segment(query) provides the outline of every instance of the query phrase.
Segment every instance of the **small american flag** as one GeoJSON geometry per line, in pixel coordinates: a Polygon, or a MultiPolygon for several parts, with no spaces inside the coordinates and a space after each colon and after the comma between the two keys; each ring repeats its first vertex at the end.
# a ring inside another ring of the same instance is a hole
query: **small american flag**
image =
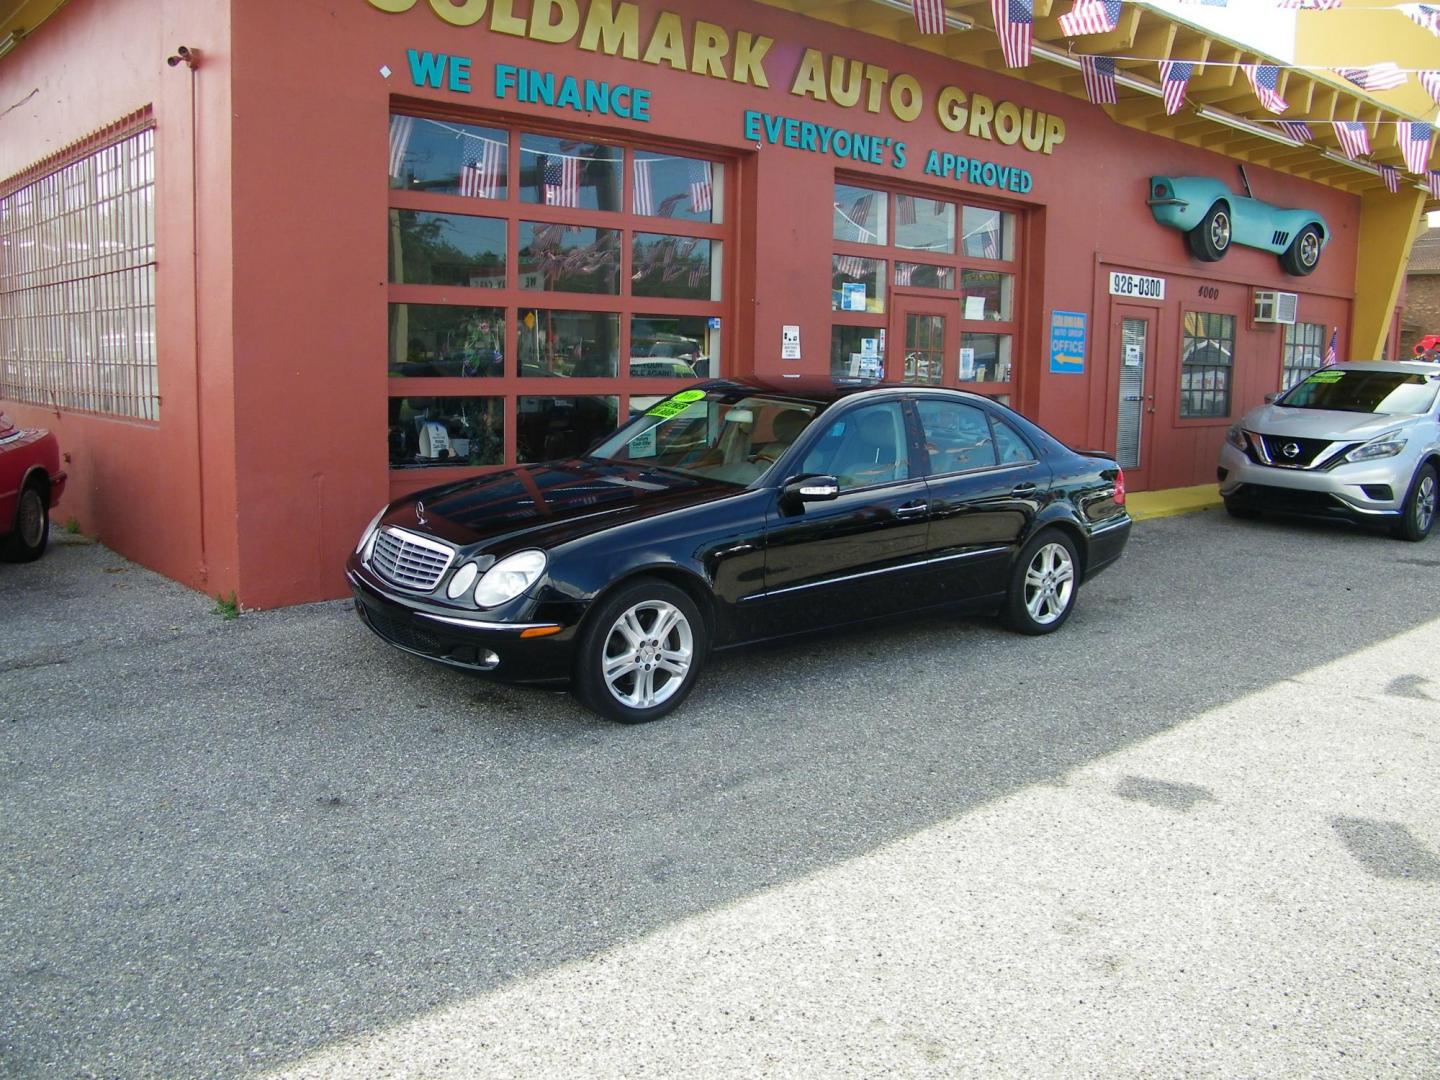
{"type": "Polygon", "coordinates": [[[1432,197],[1440,198],[1440,171],[1433,170],[1428,172],[1427,177],[1427,184],[1429,192],[1432,197]]]}
{"type": "Polygon", "coordinates": [[[1175,61],[1161,61],[1160,66],[1164,101],[1167,115],[1173,115],[1183,108],[1187,88],[1195,67],[1191,62],[1175,61]]]}
{"type": "Polygon", "coordinates": [[[1028,66],[1031,56],[1033,25],[1033,0],[991,0],[992,15],[1006,65],[1011,68],[1028,66]]]}
{"type": "Polygon", "coordinates": [[[1183,4],[1196,4],[1204,6],[1219,7],[1228,7],[1228,0],[1178,0],[1183,4]]]}
{"type": "Polygon", "coordinates": [[[1423,70],[1418,72],[1418,77],[1423,87],[1438,104],[1440,104],[1440,70],[1423,70]]]}
{"type": "Polygon", "coordinates": [[[1335,133],[1347,157],[1353,160],[1370,153],[1368,129],[1365,123],[1357,121],[1342,121],[1335,124],[1335,133]]]}
{"type": "Polygon", "coordinates": [[[905,263],[901,262],[896,264],[896,277],[895,284],[898,286],[907,287],[911,285],[915,268],[915,264],[905,263]]]}
{"type": "Polygon", "coordinates": [[[633,212],[639,215],[654,216],[653,192],[651,178],[651,167],[654,159],[637,159],[634,164],[633,191],[633,212]]]}
{"type": "Polygon", "coordinates": [[[945,13],[944,0],[914,0],[913,11],[917,28],[921,34],[943,34],[945,29],[945,13]]]}
{"type": "Polygon", "coordinates": [[[1436,35],[1440,35],[1440,7],[1424,4],[1401,4],[1396,7],[1418,25],[1436,35]]]}
{"type": "Polygon", "coordinates": [[[897,223],[901,225],[915,225],[917,220],[916,211],[916,200],[910,195],[897,195],[896,212],[897,223]]]}
{"type": "Polygon", "coordinates": [[[1407,81],[1407,75],[1394,62],[1385,62],[1364,67],[1344,68],[1334,69],[1339,75],[1364,90],[1377,91],[1392,89],[1402,85],[1407,81]]]}
{"type": "Polygon", "coordinates": [[[544,159],[542,170],[542,181],[546,204],[569,207],[579,207],[579,184],[580,162],[579,158],[571,155],[547,155],[544,159]]]}
{"type": "Polygon", "coordinates": [[[1338,326],[1332,329],[1332,334],[1324,358],[1324,366],[1328,367],[1335,365],[1338,361],[1338,326]]]}
{"type": "Polygon", "coordinates": [[[711,211],[713,199],[712,174],[710,162],[692,163],[691,171],[690,190],[692,210],[698,213],[711,211]]]}
{"type": "Polygon", "coordinates": [[[988,259],[999,259],[999,252],[998,237],[995,229],[986,227],[981,233],[981,241],[982,257],[988,259]]]}
{"type": "Polygon", "coordinates": [[[459,193],[467,197],[492,199],[498,197],[505,173],[506,145],[494,139],[480,138],[481,146],[478,153],[473,149],[467,149],[460,176],[459,193]]]}
{"type": "Polygon", "coordinates": [[[1115,29],[1118,24],[1121,8],[1121,0],[1075,0],[1070,12],[1061,16],[1058,21],[1061,32],[1068,36],[1077,36],[1109,32],[1115,29]]]}
{"type": "Polygon", "coordinates": [[[1342,0],[1276,0],[1276,6],[1283,10],[1332,10],[1339,9],[1342,5],[1342,0]]]}
{"type": "Polygon", "coordinates": [[[1313,133],[1309,125],[1301,121],[1281,120],[1278,125],[1285,134],[1297,142],[1308,143],[1313,141],[1313,133]]]}
{"type": "Polygon", "coordinates": [[[1083,79],[1088,99],[1093,104],[1115,104],[1117,100],[1116,79],[1116,62],[1114,57],[1085,55],[1080,57],[1083,79]]]}
{"type": "Polygon", "coordinates": [[[413,130],[415,118],[407,116],[394,115],[390,118],[389,141],[389,176],[401,177],[408,146],[413,130]]]}
{"type": "Polygon", "coordinates": [[[1399,187],[1399,170],[1392,166],[1384,164],[1378,164],[1378,169],[1380,177],[1384,183],[1387,190],[1393,193],[1398,193],[1399,187]]]}
{"type": "Polygon", "coordinates": [[[1401,121],[1398,127],[1398,137],[1406,166],[1412,173],[1423,176],[1427,176],[1435,132],[1433,126],[1427,122],[1401,121]]]}
{"type": "Polygon", "coordinates": [[[1280,68],[1275,65],[1257,65],[1245,64],[1241,67],[1264,108],[1273,113],[1282,113],[1289,107],[1278,91],[1280,68]]]}

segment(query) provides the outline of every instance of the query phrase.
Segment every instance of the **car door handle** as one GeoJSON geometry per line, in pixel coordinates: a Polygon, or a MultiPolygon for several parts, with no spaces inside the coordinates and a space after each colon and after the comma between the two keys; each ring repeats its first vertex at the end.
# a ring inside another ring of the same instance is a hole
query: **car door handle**
{"type": "Polygon", "coordinates": [[[1027,482],[1016,486],[1011,492],[1011,497],[1027,497],[1035,494],[1038,490],[1037,484],[1027,482]]]}
{"type": "Polygon", "coordinates": [[[921,501],[912,503],[905,504],[895,509],[894,514],[896,518],[907,519],[922,516],[928,512],[929,508],[928,502],[921,501]]]}

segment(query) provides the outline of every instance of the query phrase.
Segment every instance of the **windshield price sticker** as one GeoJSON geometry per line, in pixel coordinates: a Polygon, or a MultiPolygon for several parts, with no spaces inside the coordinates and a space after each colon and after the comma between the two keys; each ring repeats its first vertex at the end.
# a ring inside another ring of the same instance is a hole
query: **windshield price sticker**
{"type": "Polygon", "coordinates": [[[1115,295],[1161,300],[1165,297],[1165,278],[1151,277],[1120,272],[1110,272],[1109,293],[1115,295]]]}
{"type": "Polygon", "coordinates": [[[1343,371],[1330,370],[1330,371],[1323,370],[1314,373],[1310,376],[1308,381],[1318,383],[1333,383],[1341,381],[1344,375],[1343,371]]]}
{"type": "Polygon", "coordinates": [[[689,390],[681,392],[666,400],[656,404],[647,411],[645,415],[666,419],[676,416],[684,412],[696,402],[706,397],[704,391],[698,390],[689,390]]]}

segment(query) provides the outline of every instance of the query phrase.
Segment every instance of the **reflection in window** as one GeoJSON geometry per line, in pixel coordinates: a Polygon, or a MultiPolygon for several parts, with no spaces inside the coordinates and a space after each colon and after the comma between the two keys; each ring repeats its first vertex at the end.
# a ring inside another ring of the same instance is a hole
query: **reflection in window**
{"type": "Polygon", "coordinates": [[[655,378],[708,378],[718,374],[711,359],[719,356],[719,326],[710,327],[712,319],[702,316],[634,315],[630,323],[630,345],[629,374],[634,377],[655,378]]]}
{"type": "Polygon", "coordinates": [[[887,193],[836,183],[834,190],[833,238],[838,241],[868,244],[887,244],[886,218],[888,199],[887,193]]]}
{"type": "Polygon", "coordinates": [[[718,163],[649,151],[637,151],[635,155],[632,189],[633,214],[715,223],[722,221],[720,212],[723,174],[723,166],[718,163]]]}
{"type": "Polygon", "coordinates": [[[497,377],[503,374],[503,355],[505,328],[503,309],[395,303],[389,306],[389,355],[388,374],[393,377],[497,377]]]}
{"type": "Polygon", "coordinates": [[[895,265],[895,285],[899,287],[932,288],[951,290],[955,288],[955,270],[951,267],[897,261],[895,265]]]}
{"type": "Polygon", "coordinates": [[[622,210],[622,150],[617,147],[556,137],[522,134],[520,145],[520,197],[523,202],[554,206],[615,211],[622,210]]]}
{"type": "Polygon", "coordinates": [[[965,205],[963,209],[961,229],[963,254],[972,258],[999,260],[1010,260],[1014,258],[1015,215],[1009,213],[965,205]]]}
{"type": "Polygon", "coordinates": [[[502,219],[436,213],[392,208],[390,212],[390,281],[397,284],[429,284],[487,288],[505,288],[506,222],[502,219]]]}
{"type": "Polygon", "coordinates": [[[831,377],[879,379],[884,378],[885,352],[885,339],[880,328],[839,325],[833,325],[831,340],[831,377]]]}
{"type": "Polygon", "coordinates": [[[1021,463],[1035,460],[1034,452],[1020,434],[1007,423],[992,417],[992,423],[998,455],[1001,464],[1021,463]]]}
{"type": "Polygon", "coordinates": [[[1183,325],[1180,417],[1227,417],[1230,413],[1230,373],[1233,362],[1235,319],[1232,315],[1203,312],[1185,312],[1183,325]]]}
{"type": "Polygon", "coordinates": [[[962,274],[963,314],[965,319],[978,320],[1010,321],[1011,317],[1011,301],[1013,286],[1013,276],[992,271],[964,269],[962,274]]]}
{"type": "Polygon", "coordinates": [[[895,223],[896,247],[949,254],[954,252],[955,206],[947,202],[901,194],[896,196],[895,223]]]}
{"type": "Polygon", "coordinates": [[[495,465],[503,463],[504,422],[503,398],[431,397],[389,398],[389,460],[392,468],[403,469],[431,467],[495,465]]]}
{"type": "Polygon", "coordinates": [[[1283,356],[1282,389],[1287,389],[1300,382],[1322,366],[1325,347],[1323,324],[1296,323],[1286,327],[1283,356]]]}
{"type": "Polygon", "coordinates": [[[640,296],[708,300],[714,298],[714,285],[719,275],[712,270],[712,262],[718,270],[721,242],[695,237],[680,237],[646,233],[635,233],[632,238],[632,270],[631,293],[640,296]]]}
{"type": "Polygon", "coordinates": [[[885,276],[886,262],[882,260],[851,256],[834,255],[832,259],[832,310],[884,313],[885,276]]]}
{"type": "Polygon", "coordinates": [[[1009,382],[1011,365],[1011,335],[964,333],[962,337],[959,362],[959,381],[964,382],[1009,382]]]}
{"type": "Polygon", "coordinates": [[[916,403],[932,473],[941,474],[993,467],[997,464],[996,451],[987,417],[981,408],[956,402],[921,400],[916,403]]]}
{"type": "Polygon", "coordinates": [[[525,289],[614,295],[619,293],[620,249],[620,232],[616,230],[522,221],[519,228],[520,288],[525,289]]]}
{"type": "Polygon", "coordinates": [[[901,407],[898,401],[868,405],[846,413],[843,420],[831,424],[805,457],[799,468],[802,473],[828,474],[836,476],[843,490],[893,482],[908,477],[908,453],[901,407]]]}
{"type": "Polygon", "coordinates": [[[604,377],[617,375],[619,350],[619,317],[616,313],[522,309],[517,334],[519,374],[524,377],[604,377]]]}
{"type": "Polygon", "coordinates": [[[523,463],[574,457],[585,453],[596,441],[617,427],[618,398],[609,396],[545,397],[521,396],[518,400],[516,421],[517,461],[523,463]]]}
{"type": "Polygon", "coordinates": [[[389,187],[409,190],[490,199],[506,199],[508,192],[508,134],[503,131],[453,122],[393,114],[390,119],[389,187]]]}

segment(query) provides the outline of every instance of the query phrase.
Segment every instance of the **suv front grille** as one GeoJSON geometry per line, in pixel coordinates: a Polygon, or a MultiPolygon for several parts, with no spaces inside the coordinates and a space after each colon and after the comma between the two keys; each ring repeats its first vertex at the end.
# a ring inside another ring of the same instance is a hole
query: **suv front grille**
{"type": "Polygon", "coordinates": [[[369,565],[379,576],[395,585],[408,590],[428,592],[435,587],[453,560],[455,552],[447,546],[412,533],[386,526],[377,535],[369,565]]]}
{"type": "Polygon", "coordinates": [[[1250,456],[1256,463],[1288,468],[1305,469],[1312,468],[1317,458],[1334,444],[1333,440],[1267,435],[1256,432],[1248,432],[1251,443],[1250,456]],[[1285,452],[1292,445],[1296,452],[1292,455],[1285,452]]]}

